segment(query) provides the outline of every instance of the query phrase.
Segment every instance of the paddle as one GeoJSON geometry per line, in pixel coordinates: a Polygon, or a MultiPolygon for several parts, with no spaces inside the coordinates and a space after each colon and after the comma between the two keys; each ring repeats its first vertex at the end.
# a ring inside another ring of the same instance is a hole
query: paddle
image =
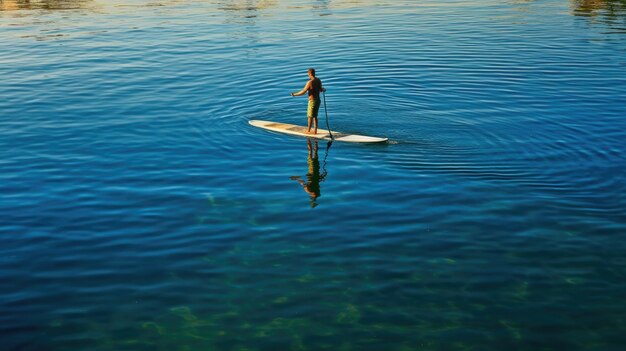
{"type": "Polygon", "coordinates": [[[324,105],[324,109],[325,111],[327,128],[332,142],[332,140],[334,140],[329,124],[329,121],[328,116],[326,102],[325,91],[326,90],[322,91],[323,95],[324,105]]]}

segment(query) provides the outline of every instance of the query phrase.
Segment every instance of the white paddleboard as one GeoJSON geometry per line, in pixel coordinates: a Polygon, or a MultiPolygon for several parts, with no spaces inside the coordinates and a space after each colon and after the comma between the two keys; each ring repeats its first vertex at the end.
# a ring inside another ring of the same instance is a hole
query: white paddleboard
{"type": "MultiPolygon", "coordinates": [[[[318,129],[317,134],[306,134],[306,126],[300,126],[291,124],[268,121],[256,120],[250,120],[248,124],[261,128],[277,132],[300,136],[311,138],[330,140],[331,138],[328,130],[322,129],[318,129]]],[[[349,134],[339,132],[331,131],[333,138],[337,141],[361,143],[379,143],[388,141],[388,138],[384,138],[349,134]]]]}

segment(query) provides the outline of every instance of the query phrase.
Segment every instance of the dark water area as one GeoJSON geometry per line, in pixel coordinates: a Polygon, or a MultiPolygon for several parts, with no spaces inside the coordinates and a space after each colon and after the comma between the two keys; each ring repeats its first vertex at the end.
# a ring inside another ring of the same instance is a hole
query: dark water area
{"type": "Polygon", "coordinates": [[[626,1],[276,1],[139,1],[0,1],[0,340],[3,350],[622,350],[626,343],[626,195],[626,1]],[[258,129],[247,124],[250,119],[306,124],[306,98],[289,96],[306,84],[308,67],[315,67],[326,88],[327,113],[333,131],[387,137],[391,142],[379,145],[317,142],[258,129]]]}

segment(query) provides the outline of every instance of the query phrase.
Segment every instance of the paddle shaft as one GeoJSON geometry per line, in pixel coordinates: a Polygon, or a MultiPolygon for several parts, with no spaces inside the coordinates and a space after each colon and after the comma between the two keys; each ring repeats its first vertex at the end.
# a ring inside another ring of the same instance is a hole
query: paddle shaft
{"type": "Polygon", "coordinates": [[[326,119],[327,128],[330,136],[331,140],[334,140],[329,124],[326,102],[325,91],[322,91],[323,95],[324,104],[324,108],[326,119]]]}

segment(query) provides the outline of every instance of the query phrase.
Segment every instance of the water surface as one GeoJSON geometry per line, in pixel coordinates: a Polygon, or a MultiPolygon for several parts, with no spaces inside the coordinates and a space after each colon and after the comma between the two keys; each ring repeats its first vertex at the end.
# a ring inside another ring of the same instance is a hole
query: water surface
{"type": "Polygon", "coordinates": [[[268,1],[4,1],[0,1],[0,298],[0,338],[6,350],[619,350],[626,342],[625,195],[626,4],[622,1],[268,1]],[[304,86],[308,67],[315,67],[328,90],[326,97],[330,126],[344,132],[389,137],[391,143],[380,145],[315,142],[253,128],[246,122],[256,118],[304,125],[307,99],[288,95],[304,86]]]}

